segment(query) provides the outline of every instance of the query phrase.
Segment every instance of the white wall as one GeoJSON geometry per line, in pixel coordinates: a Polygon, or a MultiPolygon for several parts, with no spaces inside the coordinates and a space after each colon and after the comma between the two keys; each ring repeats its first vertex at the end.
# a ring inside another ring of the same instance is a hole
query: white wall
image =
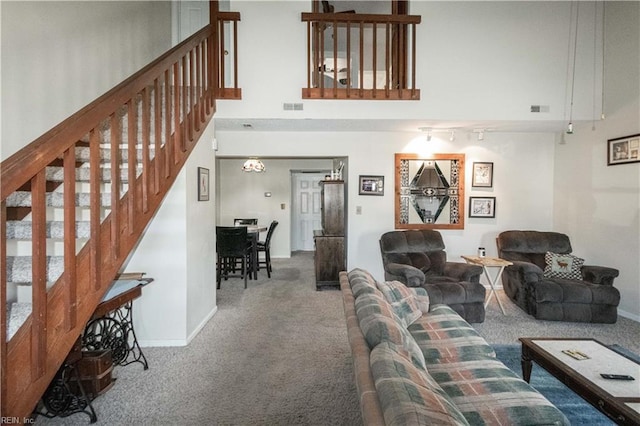
{"type": "MultiPolygon", "coordinates": [[[[304,112],[283,111],[282,102],[301,102],[302,88],[306,86],[306,24],[301,22],[300,14],[311,9],[310,1],[231,1],[231,9],[241,12],[242,20],[239,24],[239,83],[243,91],[243,101],[221,101],[217,117],[290,118],[362,118],[454,120],[564,120],[567,115],[569,46],[573,47],[571,23],[571,2],[504,1],[411,1],[411,13],[423,17],[417,31],[417,86],[421,91],[421,101],[358,101],[304,100],[304,112]],[[530,113],[531,104],[550,106],[549,113],[530,113]],[[272,50],[264,46],[278,46],[272,50]]],[[[601,2],[580,2],[580,17],[574,110],[574,119],[592,119],[595,105],[598,117],[600,106],[600,46],[601,2]]]]}
{"type": "Polygon", "coordinates": [[[215,287],[215,189],[215,158],[211,143],[215,126],[210,124],[168,193],[156,216],[147,229],[138,246],[124,267],[127,272],[143,271],[155,281],[144,288],[142,297],[135,301],[134,327],[138,338],[142,346],[177,346],[186,345],[217,310],[215,287]],[[211,192],[209,201],[197,201],[197,167],[209,168],[210,172],[210,186],[211,192]]]}
{"type": "Polygon", "coordinates": [[[138,70],[171,47],[170,1],[130,1],[126,2],[98,1],[25,1],[3,2],[1,15],[2,125],[0,156],[3,160],[32,141],[69,116],[95,99],[138,70]]]}
{"type": "MultiPolygon", "coordinates": [[[[276,159],[270,158],[262,159],[267,171],[263,173],[245,173],[241,169],[246,157],[239,159],[219,158],[216,170],[219,176],[217,225],[228,226],[233,224],[234,218],[258,218],[258,223],[267,226],[274,220],[278,220],[278,225],[272,237],[271,244],[271,258],[289,257],[291,253],[291,170],[332,170],[332,159],[276,159]],[[265,197],[264,192],[270,192],[272,197],[265,197]],[[284,203],[285,209],[281,208],[284,203]]],[[[261,239],[265,238],[267,234],[262,234],[261,239]]]]}
{"type": "Polygon", "coordinates": [[[606,30],[605,107],[606,119],[595,123],[576,126],[574,135],[565,135],[566,145],[558,145],[555,166],[554,224],[557,230],[570,234],[574,253],[585,259],[587,264],[591,264],[614,267],[620,270],[620,275],[613,283],[622,293],[620,308],[621,313],[640,321],[640,165],[636,163],[611,166],[607,166],[607,140],[640,133],[640,2],[606,2],[606,30]]]}
{"type": "MultiPolygon", "coordinates": [[[[508,229],[552,229],[553,191],[554,134],[534,134],[504,133],[487,134],[484,141],[478,142],[475,135],[459,133],[454,143],[435,134],[430,144],[419,133],[295,132],[217,132],[218,156],[303,157],[348,157],[348,268],[361,267],[370,270],[376,277],[383,278],[383,272],[378,240],[382,233],[394,229],[394,154],[399,152],[436,153],[466,153],[466,207],[469,196],[497,196],[496,219],[469,219],[465,206],[465,230],[442,230],[449,258],[461,262],[460,255],[476,253],[478,245],[486,247],[489,255],[496,255],[495,238],[500,231],[508,229]],[[470,169],[474,160],[494,162],[494,187],[486,190],[472,190],[470,169]],[[357,184],[359,175],[385,175],[385,196],[359,196],[357,184]],[[356,215],[357,206],[362,206],[362,215],[356,215]]],[[[221,193],[234,193],[242,199],[244,190],[240,182],[235,180],[227,186],[226,175],[221,175],[219,184],[221,193]]],[[[281,167],[284,172],[290,168],[286,161],[281,167]]],[[[264,214],[257,209],[256,215],[264,214]]]]}

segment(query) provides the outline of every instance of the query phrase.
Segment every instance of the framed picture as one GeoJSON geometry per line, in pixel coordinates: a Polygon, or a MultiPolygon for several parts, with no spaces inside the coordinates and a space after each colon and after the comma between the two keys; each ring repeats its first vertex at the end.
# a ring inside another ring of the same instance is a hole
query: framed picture
{"type": "Polygon", "coordinates": [[[209,169],[200,167],[198,167],[198,201],[209,201],[209,169]]]}
{"type": "Polygon", "coordinates": [[[608,166],[613,165],[623,164],[636,162],[640,162],[640,134],[635,134],[635,135],[612,139],[608,139],[608,149],[607,164],[608,166]]]}
{"type": "Polygon", "coordinates": [[[472,181],[472,187],[486,187],[491,188],[493,179],[493,162],[473,162],[472,181]]]}
{"type": "Polygon", "coordinates": [[[384,195],[384,176],[369,176],[359,175],[359,195],[377,195],[381,196],[384,195]]]}
{"type": "Polygon", "coordinates": [[[494,197],[469,197],[469,218],[494,218],[495,214],[496,198],[494,197]]]}

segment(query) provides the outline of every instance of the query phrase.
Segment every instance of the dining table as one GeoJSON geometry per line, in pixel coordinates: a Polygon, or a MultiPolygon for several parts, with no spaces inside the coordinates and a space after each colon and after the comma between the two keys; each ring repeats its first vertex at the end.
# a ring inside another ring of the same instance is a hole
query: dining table
{"type": "Polygon", "coordinates": [[[257,280],[258,262],[258,258],[259,254],[258,249],[258,241],[259,233],[267,231],[267,227],[263,225],[258,224],[254,225],[235,225],[238,226],[245,226],[247,229],[248,238],[250,239],[251,243],[251,269],[250,274],[253,274],[253,279],[257,280]]]}

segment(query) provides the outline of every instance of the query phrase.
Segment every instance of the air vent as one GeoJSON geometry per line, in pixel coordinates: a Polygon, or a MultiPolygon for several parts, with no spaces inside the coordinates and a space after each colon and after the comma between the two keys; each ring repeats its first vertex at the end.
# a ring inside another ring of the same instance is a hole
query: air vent
{"type": "Polygon", "coordinates": [[[303,103],[284,103],[283,105],[283,109],[286,111],[302,111],[303,109],[303,103]]]}
{"type": "Polygon", "coordinates": [[[530,112],[535,113],[547,113],[550,111],[550,107],[547,105],[531,105],[530,108],[530,112]]]}

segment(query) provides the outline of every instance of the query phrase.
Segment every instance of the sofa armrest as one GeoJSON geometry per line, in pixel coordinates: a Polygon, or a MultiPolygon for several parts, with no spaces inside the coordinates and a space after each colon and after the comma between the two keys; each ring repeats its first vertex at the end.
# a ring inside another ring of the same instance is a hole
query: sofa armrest
{"type": "Polygon", "coordinates": [[[459,262],[446,262],[444,269],[444,275],[458,279],[460,281],[466,281],[478,283],[483,270],[482,266],[475,265],[459,262]]]}
{"type": "Polygon", "coordinates": [[[524,282],[531,283],[535,283],[543,279],[544,272],[541,268],[534,264],[529,262],[521,261],[512,261],[513,265],[507,266],[504,271],[506,275],[516,276],[520,282],[524,282]]]}
{"type": "Polygon", "coordinates": [[[387,276],[392,276],[410,287],[420,287],[425,281],[425,274],[419,269],[410,265],[397,263],[389,263],[385,265],[385,271],[387,276]]]}
{"type": "Polygon", "coordinates": [[[614,278],[618,277],[619,273],[617,269],[606,267],[591,265],[583,265],[581,272],[584,280],[592,283],[597,284],[612,286],[614,278]]]}

